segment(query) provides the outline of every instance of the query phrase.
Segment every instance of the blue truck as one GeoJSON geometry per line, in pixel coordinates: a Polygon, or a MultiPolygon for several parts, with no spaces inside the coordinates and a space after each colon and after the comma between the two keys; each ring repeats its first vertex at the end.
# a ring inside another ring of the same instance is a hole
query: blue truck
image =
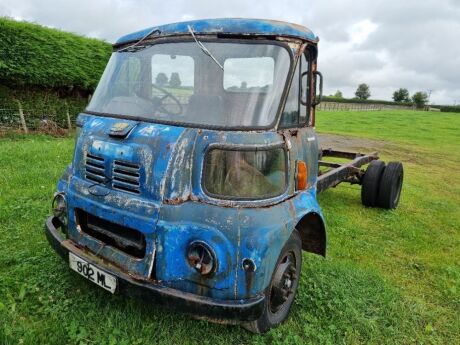
{"type": "Polygon", "coordinates": [[[370,207],[395,208],[399,202],[403,177],[402,163],[397,162],[383,163],[376,153],[366,154],[319,148],[315,127],[315,108],[321,100],[323,77],[317,70],[318,38],[308,29],[300,25],[268,20],[242,19],[209,19],[161,25],[121,37],[113,46],[113,53],[96,90],[86,109],[77,117],[77,134],[73,160],[58,182],[53,202],[53,215],[46,220],[45,231],[49,242],[73,270],[110,292],[138,296],[146,302],[157,303],[198,317],[238,324],[254,332],[262,333],[279,324],[287,317],[298,287],[303,251],[326,256],[325,221],[316,197],[318,193],[344,182],[360,184],[363,205],[370,207]]]}

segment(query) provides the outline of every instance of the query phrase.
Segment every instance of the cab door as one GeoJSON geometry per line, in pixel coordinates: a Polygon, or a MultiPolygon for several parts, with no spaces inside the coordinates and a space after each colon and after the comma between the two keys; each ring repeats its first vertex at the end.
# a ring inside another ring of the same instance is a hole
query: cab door
{"type": "MultiPolygon", "coordinates": [[[[283,130],[285,137],[290,139],[291,145],[291,154],[295,156],[296,163],[291,165],[296,169],[298,162],[305,162],[307,169],[307,189],[315,185],[318,172],[318,139],[314,127],[314,110],[313,106],[314,92],[314,86],[312,68],[314,55],[308,46],[298,59],[291,82],[290,87],[283,111],[280,119],[279,128],[283,130]]],[[[293,171],[293,175],[296,176],[296,171],[293,171]]]]}

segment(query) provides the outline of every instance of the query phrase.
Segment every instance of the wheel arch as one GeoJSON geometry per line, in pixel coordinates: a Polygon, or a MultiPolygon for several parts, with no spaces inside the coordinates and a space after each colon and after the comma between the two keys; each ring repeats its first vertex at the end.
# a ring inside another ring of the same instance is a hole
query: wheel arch
{"type": "Polygon", "coordinates": [[[302,249],[305,251],[320,255],[324,257],[326,256],[326,244],[327,240],[326,235],[326,230],[324,221],[322,217],[319,213],[313,211],[304,215],[298,222],[295,227],[299,232],[301,237],[302,243],[302,249]]]}

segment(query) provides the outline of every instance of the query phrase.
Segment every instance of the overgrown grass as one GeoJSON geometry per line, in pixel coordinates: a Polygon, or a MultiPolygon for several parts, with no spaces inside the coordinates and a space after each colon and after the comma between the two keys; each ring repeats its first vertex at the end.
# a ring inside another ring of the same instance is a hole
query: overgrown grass
{"type": "Polygon", "coordinates": [[[405,183],[400,207],[394,211],[363,208],[360,203],[358,186],[343,185],[322,194],[319,199],[328,222],[328,256],[326,260],[305,253],[298,296],[288,321],[264,336],[253,335],[238,327],[213,324],[161,309],[143,300],[112,296],[71,271],[48,246],[42,229],[44,220],[50,211],[50,202],[56,181],[72,157],[73,138],[60,139],[41,136],[11,136],[0,140],[0,343],[101,344],[190,343],[194,344],[297,343],[375,343],[421,343],[448,344],[459,343],[460,325],[458,312],[460,308],[460,191],[456,166],[460,158],[458,136],[460,118],[458,114],[437,114],[417,112],[319,112],[318,127],[321,132],[338,133],[383,140],[383,159],[388,160],[403,160],[405,167],[405,183]]]}

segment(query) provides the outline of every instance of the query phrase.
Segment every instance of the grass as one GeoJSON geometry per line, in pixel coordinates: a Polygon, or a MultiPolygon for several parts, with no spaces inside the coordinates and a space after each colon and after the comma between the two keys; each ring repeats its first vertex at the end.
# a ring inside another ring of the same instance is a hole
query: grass
{"type": "MultiPolygon", "coordinates": [[[[44,220],[50,211],[50,203],[56,181],[72,157],[73,139],[41,136],[10,136],[0,140],[0,321],[0,344],[130,344],[161,343],[221,344],[302,343],[393,344],[398,343],[459,344],[460,324],[460,189],[457,163],[460,159],[458,135],[460,124],[460,114],[392,111],[370,112],[319,112],[318,117],[319,132],[336,133],[377,140],[384,160],[402,160],[405,168],[405,183],[400,207],[393,211],[365,208],[359,203],[360,186],[343,185],[322,194],[319,199],[328,222],[328,258],[324,259],[305,253],[299,291],[288,322],[262,336],[253,335],[240,328],[194,320],[186,316],[161,309],[142,300],[110,295],[71,271],[48,246],[42,230],[44,220]]],[[[362,151],[373,149],[371,143],[362,151]]]]}

